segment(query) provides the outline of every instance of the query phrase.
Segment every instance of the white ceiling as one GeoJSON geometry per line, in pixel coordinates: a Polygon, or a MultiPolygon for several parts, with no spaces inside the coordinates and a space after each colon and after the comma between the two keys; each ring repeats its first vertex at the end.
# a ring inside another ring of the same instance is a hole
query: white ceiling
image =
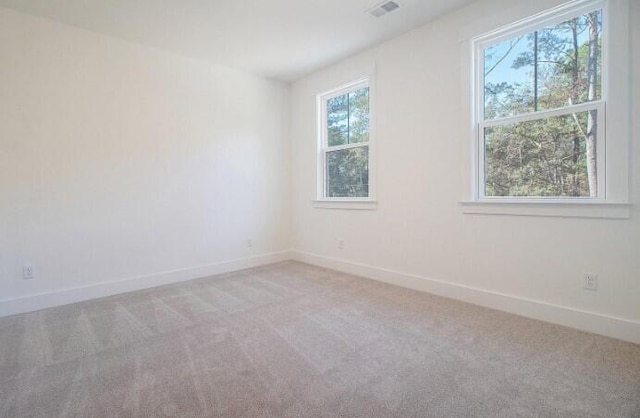
{"type": "Polygon", "coordinates": [[[381,0],[105,0],[0,0],[0,6],[43,17],[138,43],[160,48],[191,57],[246,70],[259,75],[290,82],[326,65],[385,40],[392,38],[472,1],[468,0],[395,0],[401,5],[399,9],[380,18],[376,18],[365,12],[381,0]]]}

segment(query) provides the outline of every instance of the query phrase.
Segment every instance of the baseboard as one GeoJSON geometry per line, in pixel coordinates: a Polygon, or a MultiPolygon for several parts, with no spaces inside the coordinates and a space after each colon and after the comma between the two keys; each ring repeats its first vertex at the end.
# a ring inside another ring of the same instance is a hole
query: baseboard
{"type": "Polygon", "coordinates": [[[428,278],[391,270],[299,251],[292,251],[292,256],[294,260],[340,271],[408,288],[454,299],[535,319],[640,344],[640,322],[567,307],[467,286],[428,278]]]}
{"type": "Polygon", "coordinates": [[[0,317],[27,312],[164,285],[285,261],[291,259],[408,288],[454,299],[531,318],[561,325],[640,344],[640,322],[519,297],[396,271],[300,251],[283,251],[221,262],[196,267],[163,272],[113,281],[8,299],[0,300],[0,317]]]}
{"type": "Polygon", "coordinates": [[[0,300],[0,317],[39,310],[117,294],[195,279],[274,263],[291,259],[293,254],[289,251],[276,252],[209,264],[201,266],[162,272],[146,275],[126,278],[114,281],[104,282],[78,287],[8,299],[0,300]]]}

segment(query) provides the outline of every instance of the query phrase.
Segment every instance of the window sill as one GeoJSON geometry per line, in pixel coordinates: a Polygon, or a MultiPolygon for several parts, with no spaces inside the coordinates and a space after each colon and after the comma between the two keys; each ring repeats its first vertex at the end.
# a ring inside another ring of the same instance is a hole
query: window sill
{"type": "Polygon", "coordinates": [[[462,213],[467,214],[498,215],[525,216],[550,217],[602,218],[607,219],[626,219],[630,218],[631,212],[631,204],[625,203],[585,202],[513,201],[495,200],[497,201],[466,201],[460,202],[462,213]]]}
{"type": "Polygon", "coordinates": [[[373,200],[331,200],[327,199],[325,200],[313,200],[312,204],[314,208],[325,209],[333,209],[356,210],[377,210],[377,201],[373,200]]]}

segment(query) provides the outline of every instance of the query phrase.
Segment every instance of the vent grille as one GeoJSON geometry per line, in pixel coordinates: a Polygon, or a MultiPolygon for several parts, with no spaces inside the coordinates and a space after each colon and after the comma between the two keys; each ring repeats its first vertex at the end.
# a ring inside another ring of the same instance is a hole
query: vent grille
{"type": "Polygon", "coordinates": [[[378,18],[382,16],[399,8],[400,6],[398,3],[392,0],[389,0],[377,5],[368,11],[372,15],[378,18]]]}
{"type": "Polygon", "coordinates": [[[400,7],[399,6],[397,3],[396,3],[392,1],[389,1],[379,6],[383,9],[388,12],[390,12],[400,7]]]}

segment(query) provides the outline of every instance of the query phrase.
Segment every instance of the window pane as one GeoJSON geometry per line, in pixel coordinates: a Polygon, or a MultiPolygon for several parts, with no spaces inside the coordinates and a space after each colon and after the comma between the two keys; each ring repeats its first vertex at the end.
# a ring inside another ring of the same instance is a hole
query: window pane
{"type": "Polygon", "coordinates": [[[485,119],[491,119],[547,109],[553,109],[601,99],[602,13],[600,9],[569,20],[517,37],[498,43],[484,49],[484,67],[485,119]]]}
{"type": "Polygon", "coordinates": [[[344,145],[348,143],[349,121],[349,99],[347,94],[327,100],[327,120],[328,142],[328,146],[333,146],[344,145]]]}
{"type": "Polygon", "coordinates": [[[597,110],[590,111],[488,128],[484,130],[485,146],[485,196],[498,196],[565,197],[597,197],[597,179],[596,154],[597,110]]]}
{"type": "Polygon", "coordinates": [[[485,105],[485,119],[490,119],[524,113],[533,111],[533,64],[523,60],[518,61],[519,56],[528,52],[526,36],[520,36],[494,45],[484,50],[484,83],[485,105]]]}
{"type": "Polygon", "coordinates": [[[349,143],[358,143],[368,141],[369,137],[369,88],[367,87],[349,93],[349,143]]]}
{"type": "Polygon", "coordinates": [[[368,145],[359,147],[329,152],[326,153],[326,197],[368,197],[368,145]]]}

